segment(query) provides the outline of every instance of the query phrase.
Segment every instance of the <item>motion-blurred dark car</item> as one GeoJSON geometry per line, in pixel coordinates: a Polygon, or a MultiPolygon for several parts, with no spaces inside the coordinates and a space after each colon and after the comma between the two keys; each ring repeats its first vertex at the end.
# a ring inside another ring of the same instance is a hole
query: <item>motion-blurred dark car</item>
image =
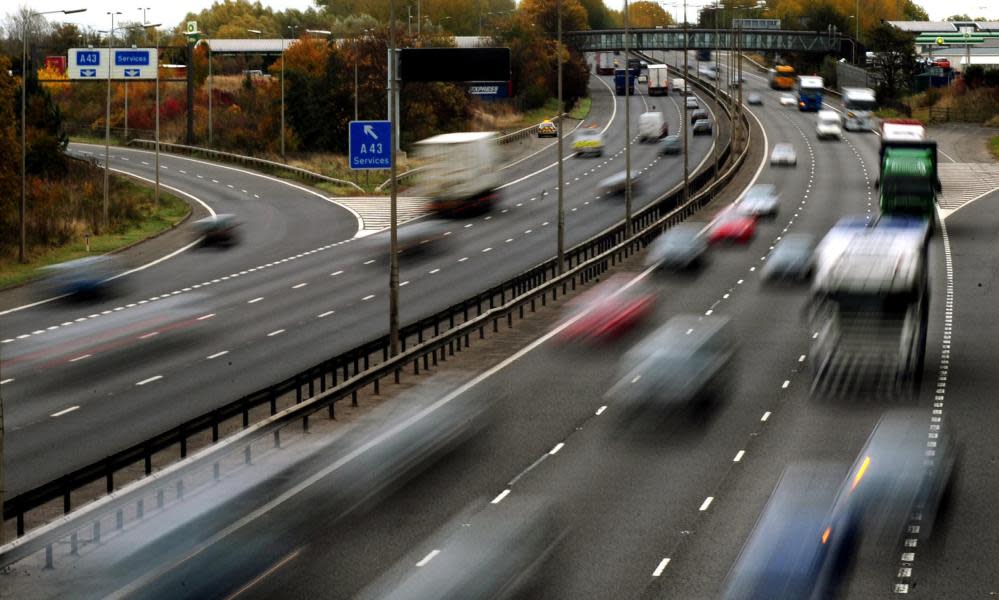
{"type": "Polygon", "coordinates": [[[232,246],[238,243],[240,238],[239,229],[240,223],[233,214],[226,214],[222,213],[201,219],[193,223],[193,227],[196,233],[202,237],[202,246],[232,246]]]}
{"type": "Polygon", "coordinates": [[[756,184],[751,187],[740,201],[736,205],[737,210],[742,214],[755,217],[776,217],[779,210],[779,197],[775,186],[771,184],[756,184]]]}
{"type": "Polygon", "coordinates": [[[631,330],[648,317],[655,305],[657,298],[657,294],[654,288],[640,282],[625,288],[625,284],[630,281],[630,277],[622,274],[612,277],[571,302],[568,308],[568,319],[576,319],[559,333],[559,340],[564,343],[585,344],[612,341],[631,330]]]}
{"type": "Polygon", "coordinates": [[[706,120],[710,117],[707,111],[703,109],[697,109],[689,112],[689,119],[691,124],[695,123],[699,120],[706,120]]]}
{"type": "Polygon", "coordinates": [[[700,119],[693,124],[692,131],[692,135],[707,134],[712,134],[712,125],[710,120],[706,119],[700,119]]]}
{"type": "MultiPolygon", "coordinates": [[[[598,187],[600,192],[603,196],[624,195],[626,186],[626,171],[621,171],[605,178],[599,182],[598,187]]],[[[633,195],[639,186],[642,175],[640,170],[634,169],[631,173],[631,186],[633,195]]]]}
{"type": "Polygon", "coordinates": [[[120,291],[120,284],[116,278],[124,272],[123,264],[118,257],[103,255],[78,259],[44,267],[39,270],[42,278],[42,288],[45,294],[64,295],[79,300],[88,300],[113,296],[120,291]]]}
{"type": "Polygon", "coordinates": [[[816,243],[815,237],[807,234],[790,234],[784,236],[776,245],[761,269],[760,273],[763,280],[771,282],[781,280],[800,281],[807,280],[811,275],[814,269],[814,252],[816,243]]]}
{"type": "Polygon", "coordinates": [[[714,244],[725,242],[731,243],[736,242],[743,244],[748,244],[755,234],[757,219],[753,216],[742,214],[738,210],[734,210],[730,207],[718,215],[710,224],[707,233],[709,243],[714,244]]]}
{"type": "Polygon", "coordinates": [[[682,154],[682,141],[679,135],[669,135],[662,139],[659,145],[659,155],[665,155],[682,154]]]}
{"type": "Polygon", "coordinates": [[[661,269],[668,270],[682,270],[702,266],[705,260],[707,249],[707,241],[701,233],[701,226],[689,223],[682,223],[668,230],[653,242],[646,257],[646,266],[656,266],[661,269]]]}
{"type": "MultiPolygon", "coordinates": [[[[399,254],[415,255],[442,251],[446,247],[447,235],[453,224],[440,219],[424,218],[399,225],[397,229],[397,245],[399,254]]],[[[374,252],[382,254],[388,254],[390,247],[390,230],[386,229],[362,238],[360,244],[374,252]]]]}
{"type": "Polygon", "coordinates": [[[677,406],[709,400],[721,400],[727,394],[733,372],[735,346],[729,318],[719,316],[679,315],[672,318],[637,344],[622,357],[617,382],[608,392],[608,396],[626,403],[652,402],[665,406],[677,406]]]}
{"type": "Polygon", "coordinates": [[[836,597],[840,584],[847,578],[852,556],[856,550],[858,526],[856,515],[843,500],[843,465],[820,463],[793,463],[786,468],[728,576],[722,598],[726,600],[829,600],[836,597]]]}

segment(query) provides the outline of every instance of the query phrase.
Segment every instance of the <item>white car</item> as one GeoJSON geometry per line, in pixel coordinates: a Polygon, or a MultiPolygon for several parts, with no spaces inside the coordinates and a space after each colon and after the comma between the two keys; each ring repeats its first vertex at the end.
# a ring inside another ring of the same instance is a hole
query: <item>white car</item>
{"type": "Polygon", "coordinates": [[[770,164],[773,166],[778,166],[783,165],[795,167],[796,165],[796,153],[791,143],[779,143],[774,146],[770,159],[770,164]]]}
{"type": "Polygon", "coordinates": [[[692,96],[688,96],[685,101],[687,109],[696,109],[700,108],[699,102],[696,97],[692,96]]]}
{"type": "Polygon", "coordinates": [[[780,106],[795,106],[797,103],[797,101],[793,95],[785,93],[780,96],[779,101],[780,106]]]}
{"type": "Polygon", "coordinates": [[[743,215],[755,217],[776,217],[779,209],[779,198],[775,186],[771,184],[756,184],[751,187],[736,206],[739,213],[743,215]]]}

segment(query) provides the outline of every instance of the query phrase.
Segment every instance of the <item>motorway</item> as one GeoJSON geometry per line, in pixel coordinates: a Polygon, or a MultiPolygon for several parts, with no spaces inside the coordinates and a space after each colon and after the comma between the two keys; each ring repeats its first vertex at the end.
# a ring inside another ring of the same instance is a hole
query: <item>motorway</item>
{"type": "MultiPolygon", "coordinates": [[[[229,251],[192,249],[124,278],[125,296],[88,305],[54,301],[1,314],[4,391],[7,411],[7,491],[11,496],[150,437],[387,332],[387,259],[385,251],[354,237],[358,224],[353,214],[310,189],[231,167],[167,155],[162,157],[162,182],[218,212],[235,212],[244,222],[245,243],[229,251]]],[[[433,313],[523,271],[555,254],[555,176],[553,149],[505,169],[502,199],[489,215],[450,222],[446,244],[424,256],[401,261],[401,322],[406,323],[433,313]]],[[[600,198],[595,185],[608,174],[624,169],[623,99],[612,96],[607,78],[593,78],[591,121],[607,129],[605,156],[599,159],[575,159],[565,162],[566,238],[570,246],[591,236],[624,217],[621,198],[600,198]]],[[[658,158],[654,145],[635,145],[632,152],[632,168],[646,172],[632,202],[637,209],[682,179],[679,157],[658,158]]],[[[115,148],[112,167],[151,180],[151,153],[115,148]]],[[[690,142],[692,170],[709,154],[713,139],[700,135],[690,142]]],[[[680,126],[680,109],[673,98],[663,99],[671,133],[680,126]]],[[[632,132],[650,101],[638,95],[631,99],[632,132]]],[[[73,150],[101,155],[99,147],[74,146],[73,150]]]]}
{"type": "Polygon", "coordinates": [[[366,469],[355,460],[342,463],[341,439],[255,488],[206,511],[194,504],[195,520],[111,567],[114,584],[94,576],[110,565],[95,553],[96,572],[81,570],[75,591],[97,596],[116,591],[144,597],[303,597],[352,598],[376,582],[397,581],[435,561],[448,561],[449,541],[465,532],[521,519],[524,499],[547,498],[565,529],[527,598],[715,598],[786,464],[811,459],[841,463],[844,476],[883,411],[905,405],[938,410],[963,445],[947,511],[928,540],[915,531],[905,540],[865,537],[843,597],[868,599],[907,595],[928,598],[984,598],[999,592],[999,575],[990,557],[999,532],[992,507],[997,478],[993,426],[999,416],[990,391],[996,388],[993,305],[999,260],[993,251],[999,228],[997,191],[951,214],[929,248],[932,309],[923,384],[918,397],[868,396],[812,397],[808,353],[812,333],[801,315],[806,296],[800,287],[762,287],[756,272],[776,240],[785,233],[823,234],[841,215],[877,213],[872,184],[877,170],[877,136],[849,132],[843,142],[816,142],[813,116],[780,106],[761,78],[748,73],[746,88],[764,94],[764,106],[750,108],[766,132],[766,149],[778,142],[793,143],[798,155],[797,169],[761,167],[757,182],[776,184],[782,196],[782,210],[773,222],[764,222],[749,247],[719,249],[701,276],[654,278],[661,292],[653,322],[681,313],[725,315],[733,319],[740,347],[734,381],[728,400],[696,413],[627,412],[603,395],[615,380],[616,359],[635,336],[602,353],[577,352],[542,338],[443,400],[492,403],[489,426],[401,488],[352,502],[347,489],[366,469]]]}

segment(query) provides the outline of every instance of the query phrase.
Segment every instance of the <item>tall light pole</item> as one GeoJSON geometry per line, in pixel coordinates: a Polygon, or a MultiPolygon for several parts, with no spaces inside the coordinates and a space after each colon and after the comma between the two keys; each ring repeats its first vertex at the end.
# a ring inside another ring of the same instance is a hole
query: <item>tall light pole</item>
{"type": "MultiPolygon", "coordinates": [[[[160,96],[159,65],[159,45],[160,37],[157,31],[156,40],[156,56],[157,58],[155,84],[156,89],[155,94],[155,179],[154,206],[158,209],[159,205],[160,191],[160,132],[159,128],[160,96]]],[[[162,26],[162,23],[144,23],[138,27],[142,27],[146,32],[147,36],[150,29],[154,30],[162,26]]],[[[145,11],[150,9],[142,9],[145,17],[145,11]]]]}
{"type": "Polygon", "coordinates": [[[389,271],[389,324],[390,352],[391,356],[397,355],[399,350],[399,276],[397,218],[397,171],[398,121],[395,115],[398,89],[395,26],[395,0],[389,0],[389,53],[388,57],[389,89],[388,109],[391,132],[390,167],[390,226],[389,271]]]}
{"type": "Polygon", "coordinates": [[[631,181],[631,171],[630,115],[630,94],[632,79],[630,69],[629,42],[629,7],[628,0],[624,1],[624,39],[623,46],[624,50],[625,68],[624,78],[625,84],[625,188],[625,225],[626,237],[630,237],[632,230],[631,181]]]}
{"type": "MultiPolygon", "coordinates": [[[[26,145],[26,131],[27,127],[26,114],[27,55],[28,43],[27,41],[31,18],[47,14],[70,14],[84,12],[86,8],[40,12],[31,12],[23,19],[22,34],[23,53],[22,58],[22,68],[21,127],[21,175],[22,183],[20,208],[19,212],[20,220],[20,231],[19,262],[26,262],[26,145]]],[[[3,397],[0,393],[0,546],[5,542],[2,513],[5,498],[4,453],[4,412],[3,397]]]]}
{"type": "Polygon", "coordinates": [[[206,38],[203,40],[207,49],[208,68],[207,89],[208,119],[207,125],[208,135],[208,146],[213,148],[213,110],[212,87],[213,79],[212,72],[213,68],[212,63],[212,52],[210,40],[206,38]]]}
{"type": "MultiPolygon", "coordinates": [[[[86,11],[86,8],[78,9],[60,10],[28,13],[23,19],[22,32],[22,62],[21,107],[21,199],[19,211],[20,229],[19,256],[19,262],[26,263],[26,258],[26,132],[27,128],[26,111],[26,90],[28,75],[28,38],[31,18],[49,14],[72,14],[86,11]]],[[[0,464],[0,497],[2,497],[2,464],[0,464]]],[[[2,432],[0,432],[0,454],[2,454],[2,432]]],[[[2,425],[2,411],[0,411],[0,425],[2,425]]],[[[2,533],[0,533],[0,540],[2,540],[2,533]]]]}
{"type": "Polygon", "coordinates": [[[564,183],[563,160],[563,124],[564,118],[562,73],[563,69],[562,52],[562,25],[561,0],[556,0],[557,28],[557,101],[558,110],[557,133],[557,174],[558,178],[557,215],[557,262],[559,275],[564,272],[564,195],[563,191],[564,183]]]}
{"type": "Polygon", "coordinates": [[[148,22],[146,12],[152,10],[152,9],[148,7],[141,7],[137,8],[137,10],[142,11],[143,16],[142,21],[144,27],[147,22],[148,22]]]}
{"type": "MultiPolygon", "coordinates": [[[[282,161],[286,163],[285,140],[285,54],[286,46],[283,31],[281,37],[282,42],[281,57],[281,102],[280,119],[281,125],[280,146],[282,161]]],[[[286,27],[292,31],[293,39],[298,28],[298,25],[290,25],[286,27]]]]}
{"type": "Polygon", "coordinates": [[[105,13],[111,17],[111,25],[108,35],[108,52],[106,106],[106,133],[105,154],[104,177],[103,204],[103,214],[102,223],[105,228],[109,225],[109,156],[110,134],[110,114],[111,96],[112,44],[114,29],[114,19],[116,15],[120,15],[123,13],[110,11],[105,13]]]}

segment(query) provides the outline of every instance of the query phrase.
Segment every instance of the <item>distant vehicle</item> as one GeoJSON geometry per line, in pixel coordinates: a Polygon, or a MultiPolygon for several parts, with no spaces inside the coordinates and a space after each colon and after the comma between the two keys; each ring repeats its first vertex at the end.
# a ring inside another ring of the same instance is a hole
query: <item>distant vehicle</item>
{"type": "Polygon", "coordinates": [[[637,83],[641,85],[647,85],[648,81],[648,79],[647,75],[643,74],[642,74],[638,76],[637,83]]]}
{"type": "Polygon", "coordinates": [[[686,96],[690,95],[690,93],[686,86],[685,82],[683,78],[674,78],[672,81],[672,87],[678,95],[686,96]]]}
{"type": "Polygon", "coordinates": [[[837,598],[841,583],[847,579],[852,558],[859,543],[859,517],[845,498],[842,465],[831,463],[792,463],[785,469],[728,576],[722,596],[722,600],[824,600],[837,598]]]}
{"type": "Polygon", "coordinates": [[[769,84],[772,89],[785,90],[791,90],[795,84],[795,72],[794,68],[788,65],[779,65],[768,71],[768,78],[769,84]]]}
{"type": "Polygon", "coordinates": [[[874,89],[843,87],[842,92],[842,103],[846,117],[844,121],[844,128],[848,130],[871,131],[875,127],[872,119],[873,111],[877,109],[876,95],[874,89]]]}
{"type": "Polygon", "coordinates": [[[611,52],[596,52],[595,55],[596,73],[599,75],[613,75],[616,66],[614,56],[611,52]]]}
{"type": "Polygon", "coordinates": [[[617,383],[608,391],[607,395],[625,403],[653,403],[663,406],[679,406],[724,399],[732,380],[735,346],[731,323],[727,317],[695,315],[677,315],[639,342],[621,358],[617,383]]]}
{"type": "Polygon", "coordinates": [[[647,62],[643,60],[639,60],[639,66],[640,70],[644,70],[647,71],[649,67],[649,65],[647,62]]]}
{"type": "Polygon", "coordinates": [[[796,105],[797,101],[793,95],[789,94],[782,94],[779,99],[779,104],[782,106],[792,106],[796,105]]]}
{"type": "Polygon", "coordinates": [[[670,84],[667,65],[660,64],[649,65],[648,71],[647,90],[649,96],[668,95],[670,84]]]}
{"type": "Polygon", "coordinates": [[[708,111],[701,109],[689,111],[690,124],[694,124],[696,121],[709,118],[708,111]]]}
{"type": "Polygon", "coordinates": [[[788,166],[796,166],[796,154],[793,145],[789,143],[776,143],[770,156],[770,164],[773,166],[783,165],[788,166]]]}
{"type": "Polygon", "coordinates": [[[646,266],[656,266],[661,269],[668,270],[683,270],[703,266],[707,249],[707,241],[701,233],[699,225],[688,223],[682,223],[669,229],[653,242],[646,258],[646,266]]]}
{"type": "Polygon", "coordinates": [[[428,198],[427,205],[431,212],[443,215],[458,215],[473,212],[488,211],[497,198],[499,153],[498,136],[495,132],[463,132],[439,135],[414,143],[413,154],[417,162],[425,165],[417,177],[416,189],[420,197],[428,198]]]}
{"type": "Polygon", "coordinates": [[[642,69],[642,63],[644,62],[637,58],[629,58],[627,61],[628,69],[632,71],[633,76],[637,77],[640,73],[642,69]]]}
{"type": "Polygon", "coordinates": [[[824,84],[823,78],[818,76],[799,76],[796,85],[796,89],[799,111],[808,112],[815,112],[821,110],[823,104],[824,84]]]}
{"type": "Polygon", "coordinates": [[[747,98],[747,103],[750,105],[763,105],[763,100],[762,95],[755,93],[750,93],[747,98]]]}
{"type": "Polygon", "coordinates": [[[920,121],[909,119],[884,119],[881,124],[880,173],[878,181],[880,210],[884,214],[896,214],[900,213],[920,215],[932,221],[935,211],[937,195],[941,188],[938,172],[937,142],[926,139],[926,130],[920,121]]]}
{"type": "Polygon", "coordinates": [[[933,66],[938,67],[944,69],[948,69],[953,68],[948,58],[938,58],[933,61],[933,66]]]}
{"type": "Polygon", "coordinates": [[[222,213],[207,217],[194,222],[193,228],[197,235],[201,236],[201,245],[206,246],[233,246],[239,242],[239,229],[240,223],[234,215],[222,213]]]}
{"type": "Polygon", "coordinates": [[[730,243],[736,242],[743,244],[748,244],[755,234],[757,219],[752,216],[743,214],[731,206],[716,217],[709,226],[707,234],[709,243],[714,244],[725,242],[730,243]]]}
{"type": "Polygon", "coordinates": [[[745,195],[736,205],[737,210],[742,214],[757,217],[776,217],[779,210],[779,196],[775,186],[771,184],[755,184],[747,191],[745,195]]]}
{"type": "Polygon", "coordinates": [[[243,76],[251,78],[261,78],[270,77],[270,75],[259,69],[250,69],[243,71],[243,76]]]}
{"type": "Polygon", "coordinates": [[[710,120],[706,119],[700,119],[693,123],[692,132],[693,135],[710,134],[712,133],[712,125],[710,120]]]}
{"type": "Polygon", "coordinates": [[[550,120],[546,119],[539,124],[537,130],[537,134],[539,138],[544,137],[557,137],[558,133],[557,126],[550,120]]]}
{"type": "Polygon", "coordinates": [[[570,302],[567,312],[568,319],[576,319],[559,333],[559,340],[564,343],[583,344],[602,343],[612,341],[631,330],[649,316],[658,298],[654,287],[640,283],[625,287],[632,279],[624,274],[617,274],[570,302]]]}
{"type": "Polygon", "coordinates": [[[616,95],[621,96],[628,94],[629,95],[635,95],[635,83],[637,78],[637,74],[632,72],[626,73],[625,69],[619,68],[614,70],[615,91],[616,95]]]}
{"type": "Polygon", "coordinates": [[[814,268],[815,237],[807,234],[787,234],[776,245],[761,268],[761,278],[765,281],[776,281],[780,280],[803,281],[810,277],[814,268]]]}
{"type": "Polygon", "coordinates": [[[82,258],[44,267],[39,270],[44,280],[43,285],[46,292],[57,295],[65,295],[77,300],[92,300],[114,296],[118,291],[119,286],[116,277],[125,271],[119,257],[103,255],[82,258]]]}
{"type": "Polygon", "coordinates": [[[662,140],[659,146],[659,153],[662,155],[682,154],[682,141],[679,135],[669,135],[662,140]]]}
{"type": "MultiPolygon", "coordinates": [[[[399,254],[405,254],[409,256],[426,255],[442,251],[447,247],[448,232],[454,225],[442,219],[424,218],[399,225],[397,229],[397,246],[399,254]]],[[[360,239],[359,242],[362,247],[367,247],[380,254],[388,254],[390,247],[390,231],[386,229],[360,239]]]]}
{"type": "MultiPolygon", "coordinates": [[[[604,197],[615,195],[622,195],[626,192],[627,179],[625,170],[611,175],[602,180],[598,185],[599,190],[604,197]]],[[[631,184],[632,194],[638,188],[642,175],[642,171],[635,169],[631,171],[631,184]]]]}
{"type": "Polygon", "coordinates": [[[685,100],[685,107],[692,110],[699,109],[700,105],[698,99],[694,96],[688,96],[685,100]]]}
{"type": "Polygon", "coordinates": [[[695,54],[696,60],[701,61],[711,61],[711,49],[698,49],[695,54]]]}
{"type": "Polygon", "coordinates": [[[818,140],[830,139],[834,139],[838,140],[842,139],[841,118],[838,112],[831,110],[820,110],[817,116],[816,133],[818,140]]]}
{"type": "Polygon", "coordinates": [[[639,120],[639,142],[651,141],[655,142],[668,134],[668,124],[662,112],[649,112],[640,115],[639,120]]]}
{"type": "Polygon", "coordinates": [[[602,132],[595,125],[589,127],[578,129],[574,137],[573,149],[578,156],[594,156],[598,157],[602,156],[604,143],[604,138],[602,132]]]}
{"type": "Polygon", "coordinates": [[[703,66],[699,68],[698,73],[701,77],[704,77],[712,80],[717,79],[718,73],[716,69],[712,66],[703,66]]]}

